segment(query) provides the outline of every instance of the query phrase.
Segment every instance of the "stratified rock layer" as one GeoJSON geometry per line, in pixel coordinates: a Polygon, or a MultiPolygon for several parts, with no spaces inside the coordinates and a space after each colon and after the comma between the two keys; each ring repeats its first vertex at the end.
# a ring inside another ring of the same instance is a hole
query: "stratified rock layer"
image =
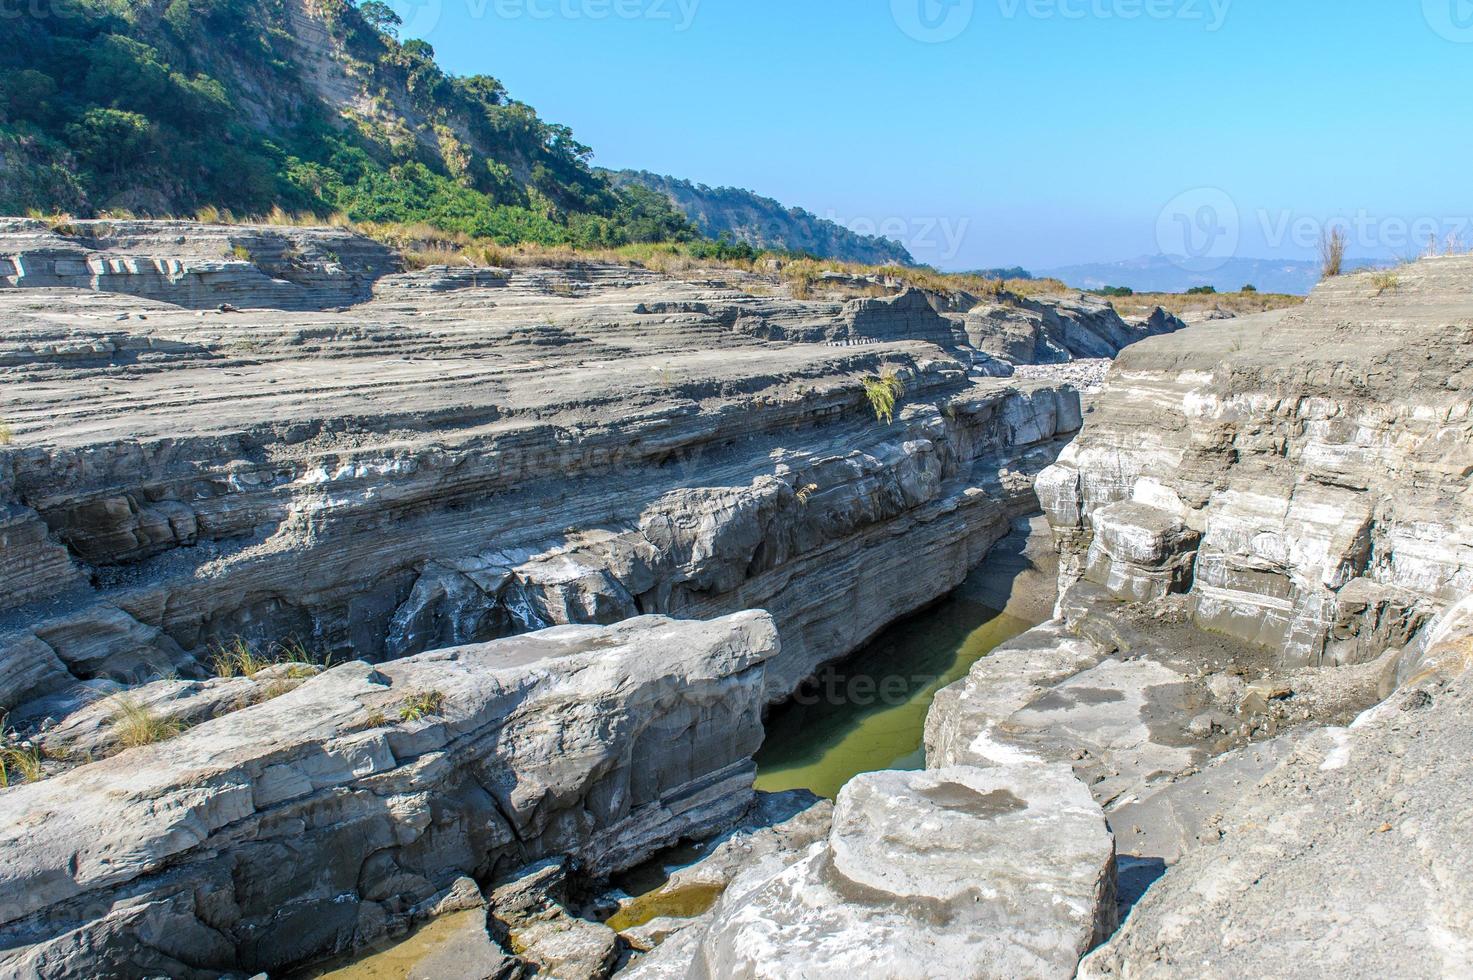
{"type": "Polygon", "coordinates": [[[1361,663],[1408,642],[1432,616],[1473,589],[1473,339],[1473,257],[1429,258],[1398,270],[1394,289],[1367,273],[1330,280],[1295,311],[1212,323],[1134,345],[1121,355],[1082,435],[1038,481],[1038,493],[1063,546],[1066,585],[1081,576],[1134,600],[1175,592],[1189,593],[1199,625],[1274,650],[1288,665],[1361,663]]]}
{"type": "MultiPolygon", "coordinates": [[[[207,672],[215,649],[238,638],[262,651],[292,641],[319,657],[385,659],[567,623],[608,623],[648,612],[703,619],[757,606],[771,610],[785,639],[782,656],[767,673],[771,696],[784,696],[820,664],[854,650],[884,626],[954,588],[1017,516],[1035,507],[1031,481],[1081,423],[1077,391],[1041,378],[1015,383],[978,376],[904,325],[943,322],[919,292],[843,304],[754,297],[718,284],[693,284],[627,268],[562,270],[441,269],[376,278],[374,299],[348,309],[191,311],[119,293],[51,287],[0,289],[0,363],[14,443],[0,451],[0,675],[0,707],[29,719],[35,701],[72,696],[79,681],[127,683],[207,672]],[[907,386],[892,425],[878,422],[861,380],[889,369],[907,386]],[[793,331],[819,339],[867,330],[876,342],[854,348],[766,339],[793,331]]],[[[185,251],[216,246],[231,229],[138,223],[129,233],[152,244],[176,232],[185,251]]]]}
{"type": "Polygon", "coordinates": [[[683,837],[709,834],[736,819],[753,800],[751,754],[761,743],[765,664],[778,652],[777,631],[763,613],[745,613],[706,624],[644,617],[612,627],[572,627],[413,657],[375,668],[361,662],[335,668],[275,700],[208,721],[174,738],[0,794],[0,974],[52,978],[118,976],[214,977],[225,971],[273,971],[314,957],[359,947],[406,925],[413,909],[467,874],[484,881],[548,855],[567,855],[593,875],[628,866],[683,837]]]}
{"type": "Polygon", "coordinates": [[[1230,808],[1215,827],[1213,842],[1190,852],[1146,894],[1116,938],[1081,964],[1082,978],[1244,977],[1318,978],[1457,977],[1473,975],[1473,856],[1466,845],[1473,830],[1473,788],[1466,761],[1473,752],[1473,676],[1405,689],[1347,729],[1333,729],[1309,739],[1230,808]]]}

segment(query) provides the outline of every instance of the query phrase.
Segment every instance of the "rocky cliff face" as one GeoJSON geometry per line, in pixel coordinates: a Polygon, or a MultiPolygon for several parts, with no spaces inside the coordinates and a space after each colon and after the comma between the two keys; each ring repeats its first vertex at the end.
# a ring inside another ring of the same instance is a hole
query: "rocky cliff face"
{"type": "MultiPolygon", "coordinates": [[[[968,327],[950,299],[913,291],[846,302],[803,302],[610,266],[566,270],[438,269],[402,274],[374,247],[294,228],[277,256],[209,265],[234,235],[264,241],[274,231],[147,223],[83,224],[68,237],[22,222],[9,224],[10,288],[0,289],[0,360],[11,441],[1,452],[0,706],[44,748],[39,781],[0,792],[15,861],[0,876],[0,957],[17,972],[55,976],[277,969],[394,934],[464,891],[544,857],[560,859],[509,885],[535,921],[506,923],[532,964],[565,963],[549,922],[581,929],[593,975],[608,968],[613,931],[576,920],[527,882],[625,868],[662,844],[729,824],[748,804],[761,707],[896,619],[951,591],[1037,501],[1031,486],[1082,424],[1078,391],[1041,366],[1001,379],[983,350],[1019,316],[1041,332],[1007,355],[1019,361],[1094,353],[1174,325],[1164,319],[1133,325],[1069,302],[1020,306],[968,327]],[[870,399],[882,377],[902,385],[892,422],[870,399]],[[312,272],[294,284],[273,265],[293,249],[312,272]]],[[[941,949],[958,970],[1017,968],[1063,976],[1114,919],[1115,868],[1100,805],[1062,764],[992,773],[976,767],[865,782],[842,798],[827,836],[811,826],[764,864],[782,883],[751,872],[732,904],[683,947],[719,973],[787,971],[797,961],[751,949],[752,907],[803,936],[843,924],[845,957],[872,957],[876,933],[941,949]],[[872,877],[886,852],[869,834],[897,837],[918,812],[947,830],[940,841],[908,839],[890,877],[872,877]],[[961,875],[940,871],[981,835],[1030,844],[1017,863],[1000,848],[961,875]],[[1067,869],[1047,866],[1062,832],[1075,851],[1067,869]],[[1062,807],[1069,819],[1052,833],[1027,829],[1062,807]],[[932,915],[943,906],[966,928],[950,936],[932,915]],[[971,879],[997,874],[1007,888],[977,891],[971,879]]]]}
{"type": "MultiPolygon", "coordinates": [[[[91,275],[71,281],[125,292],[85,291],[25,277],[0,294],[8,324],[1,351],[14,442],[0,456],[6,532],[0,552],[11,585],[0,603],[0,703],[46,714],[150,676],[198,676],[223,643],[300,644],[318,655],[379,660],[571,622],[610,623],[647,612],[706,618],[757,606],[774,611],[785,651],[767,675],[772,695],[783,696],[819,664],[849,652],[886,624],[953,588],[1017,516],[1035,506],[1030,483],[1081,423],[1077,393],[1045,378],[1010,383],[981,377],[903,327],[912,321],[945,324],[919,294],[842,304],[766,299],[623,268],[560,271],[444,270],[377,277],[373,299],[348,310],[252,311],[246,301],[195,313],[143,297],[158,291],[197,306],[222,280],[91,275]],[[860,381],[889,368],[907,387],[893,425],[877,421],[860,381]],[[858,329],[875,342],[854,350],[819,340],[858,329]],[[779,341],[790,330],[815,342],[779,341]]],[[[112,268],[128,243],[152,250],[176,228],[143,224],[95,231],[89,265],[112,268]]],[[[229,238],[207,228],[184,251],[205,252],[229,238]]],[[[325,270],[337,288],[362,288],[356,272],[325,270]]],[[[227,297],[255,280],[231,275],[227,297]]],[[[22,228],[27,249],[41,231],[22,228]]]]}
{"type": "Polygon", "coordinates": [[[748,883],[739,878],[706,921],[689,926],[630,975],[818,975],[821,968],[909,977],[935,967],[955,975],[1161,977],[1463,975],[1473,961],[1465,906],[1471,873],[1455,840],[1466,831],[1466,699],[1473,663],[1468,476],[1472,458],[1468,381],[1473,334],[1473,259],[1449,257],[1401,269],[1394,290],[1363,275],[1329,283],[1294,314],[1210,324],[1140,343],[1121,354],[1078,437],[1036,484],[1062,553],[1056,618],[1001,646],[936,698],[926,722],[926,775],[864,775],[841,792],[829,841],[748,883]],[[1096,936],[1050,930],[1048,916],[1022,899],[1000,901],[1011,913],[998,919],[987,903],[1007,895],[1013,869],[1033,861],[1033,833],[1047,833],[1025,878],[1053,891],[1058,904],[1105,922],[1117,905],[1126,923],[1103,947],[1078,960],[1096,936]],[[1018,786],[1053,778],[1060,790],[1043,813],[1014,809],[1005,844],[989,848],[990,830],[974,823],[984,777],[1018,786]],[[957,867],[987,855],[971,878],[983,890],[963,906],[990,926],[974,936],[970,915],[948,907],[938,933],[927,918],[891,934],[927,894],[931,914],[957,867]],[[1110,827],[1108,889],[1075,891],[1090,833],[1068,820],[1097,806],[1110,827]],[[1049,933],[1048,956],[1027,962],[992,958],[989,939],[1008,934],[1013,955],[1040,950],[1025,937],[1049,933]],[[968,826],[965,854],[948,854],[946,827],[968,826]]]}
{"type": "Polygon", "coordinates": [[[1358,664],[1406,643],[1440,610],[1473,590],[1473,512],[1467,481],[1473,469],[1473,331],[1467,303],[1473,260],[1454,257],[1422,261],[1399,272],[1397,287],[1381,292],[1370,275],[1348,276],[1320,288],[1300,310],[1226,321],[1137,345],[1122,356],[1084,434],[1039,481],[1040,498],[1059,534],[1069,581],[1083,578],[1130,599],[1185,593],[1198,625],[1275,651],[1285,665],[1358,664]]]}
{"type": "Polygon", "coordinates": [[[1209,324],[1138,345],[1121,354],[1078,439],[1037,480],[1061,553],[1059,617],[1001,647],[937,699],[927,720],[927,765],[991,767],[1068,764],[1091,789],[1115,835],[1125,926],[1080,968],[1089,977],[1396,975],[1459,975],[1473,959],[1460,915],[1470,873],[1449,842],[1464,823],[1457,784],[1467,782],[1463,696],[1469,678],[1470,470],[1473,454],[1468,388],[1473,334],[1473,258],[1429,259],[1398,271],[1395,288],[1355,275],[1323,285],[1299,312],[1209,324]]]}
{"type": "Polygon", "coordinates": [[[285,695],[200,725],[168,741],[134,749],[54,778],[0,793],[0,971],[9,976],[77,977],[130,976],[206,977],[271,970],[374,942],[420,919],[462,875],[488,880],[548,855],[568,855],[591,874],[626,867],[683,837],[709,834],[736,819],[752,800],[752,754],[762,741],[763,666],[779,651],[776,629],[764,613],[747,613],[706,624],[643,617],[610,628],[573,627],[401,660],[376,669],[360,662],[333,669],[285,695]]]}
{"type": "MultiPolygon", "coordinates": [[[[0,287],[77,289],[126,294],[193,309],[216,308],[225,303],[239,308],[320,309],[351,305],[369,299],[376,280],[403,269],[398,255],[386,247],[345,230],[260,226],[209,226],[193,222],[75,221],[56,227],[37,220],[0,219],[0,287]]],[[[151,346],[124,348],[109,353],[123,357],[161,350],[151,346]]]]}

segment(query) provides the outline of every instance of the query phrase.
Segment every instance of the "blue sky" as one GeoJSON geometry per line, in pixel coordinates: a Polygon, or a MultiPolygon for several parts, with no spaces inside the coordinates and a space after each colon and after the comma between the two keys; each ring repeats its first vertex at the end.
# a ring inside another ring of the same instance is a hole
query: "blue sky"
{"type": "Polygon", "coordinates": [[[862,230],[883,229],[910,245],[917,258],[950,269],[1019,264],[1034,268],[1162,253],[1308,258],[1326,220],[1345,219],[1355,255],[1390,257],[1416,250],[1429,232],[1473,240],[1469,171],[1473,152],[1473,0],[394,0],[410,34],[430,41],[447,71],[492,74],[549,120],[569,125],[602,166],[643,168],[704,182],[747,187],[862,230]]]}

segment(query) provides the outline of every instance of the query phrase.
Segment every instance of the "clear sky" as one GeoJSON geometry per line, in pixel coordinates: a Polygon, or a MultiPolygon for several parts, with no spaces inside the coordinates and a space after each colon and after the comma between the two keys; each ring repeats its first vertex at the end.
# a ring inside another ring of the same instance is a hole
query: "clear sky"
{"type": "Polygon", "coordinates": [[[1348,221],[1352,255],[1396,257],[1417,249],[1431,229],[1473,240],[1473,0],[392,0],[410,35],[430,41],[448,72],[493,74],[548,120],[569,125],[602,166],[651,169],[709,184],[746,187],[863,230],[882,228],[909,245],[919,259],[950,269],[1019,264],[1032,268],[1212,249],[1249,257],[1311,257],[1322,223],[1338,216],[1348,221]]]}

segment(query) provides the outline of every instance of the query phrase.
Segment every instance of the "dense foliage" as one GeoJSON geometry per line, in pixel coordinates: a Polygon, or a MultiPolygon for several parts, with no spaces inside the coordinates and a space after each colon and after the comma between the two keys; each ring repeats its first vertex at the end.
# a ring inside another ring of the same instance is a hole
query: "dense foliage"
{"type": "Polygon", "coordinates": [[[342,0],[309,0],[308,10],[322,23],[334,56],[295,37],[282,0],[56,0],[6,18],[8,43],[0,49],[0,213],[63,211],[84,215],[111,209],[148,215],[191,214],[206,206],[248,216],[277,208],[366,222],[426,222],[442,229],[504,241],[592,247],[694,239],[697,232],[667,197],[641,187],[617,188],[589,166],[590,151],[565,127],[545,122],[489,76],[455,77],[442,73],[425,41],[397,41],[393,10],[372,0],[358,8],[342,0]],[[353,92],[346,105],[314,87],[326,66],[353,92]]]}

